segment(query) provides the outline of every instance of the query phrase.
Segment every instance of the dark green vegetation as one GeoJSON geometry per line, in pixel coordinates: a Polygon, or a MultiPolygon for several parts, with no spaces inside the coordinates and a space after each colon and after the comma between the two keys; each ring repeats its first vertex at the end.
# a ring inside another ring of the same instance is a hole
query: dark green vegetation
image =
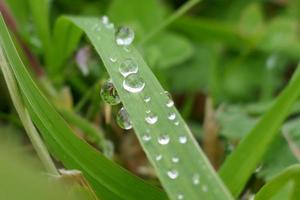
{"type": "Polygon", "coordinates": [[[116,0],[112,1],[62,0],[0,0],[1,17],[0,24],[0,53],[1,81],[0,134],[1,139],[0,166],[2,177],[0,199],[90,199],[113,200],[167,199],[212,200],[253,199],[261,200],[276,199],[296,200],[300,198],[299,184],[300,134],[299,114],[300,70],[296,68],[300,57],[300,39],[298,35],[300,11],[300,4],[297,0],[285,1],[200,1],[116,0]],[[112,79],[121,101],[129,115],[134,129],[126,131],[119,128],[115,119],[121,105],[111,106],[101,100],[100,88],[108,78],[112,79]],[[138,74],[145,84],[143,92],[131,93],[123,88],[124,77],[120,75],[118,67],[128,57],[138,64],[138,74]],[[102,23],[100,17],[105,13],[116,26],[126,25],[135,31],[135,40],[131,46],[124,48],[116,44],[114,30],[102,23]],[[168,90],[172,96],[178,111],[169,103],[169,98],[163,90],[168,90]],[[19,196],[14,193],[25,184],[28,192],[19,196]],[[29,156],[21,160],[18,152],[29,156]],[[144,97],[152,97],[147,103],[144,97]],[[11,168],[13,162],[18,163],[11,168]]]}

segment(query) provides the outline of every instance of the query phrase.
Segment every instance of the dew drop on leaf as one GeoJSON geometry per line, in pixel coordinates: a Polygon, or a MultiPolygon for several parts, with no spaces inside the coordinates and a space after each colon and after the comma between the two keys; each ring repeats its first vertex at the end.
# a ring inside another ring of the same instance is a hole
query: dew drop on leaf
{"type": "Polygon", "coordinates": [[[133,42],[135,35],[134,31],[131,28],[123,26],[121,27],[120,27],[116,30],[115,35],[115,39],[117,44],[121,46],[127,46],[131,44],[133,42]]]}
{"type": "Polygon", "coordinates": [[[174,113],[170,113],[168,117],[168,119],[172,121],[175,120],[176,116],[176,114],[174,113]]]}
{"type": "Polygon", "coordinates": [[[152,125],[153,124],[157,123],[158,119],[157,115],[150,111],[151,112],[148,112],[146,111],[147,114],[146,115],[145,120],[147,123],[152,125]]]}
{"type": "Polygon", "coordinates": [[[145,133],[142,137],[142,140],[146,142],[150,141],[151,139],[151,135],[149,133],[145,133]]]}
{"type": "Polygon", "coordinates": [[[192,178],[192,181],[194,185],[198,185],[200,182],[200,178],[198,174],[194,174],[192,178]]]}
{"type": "Polygon", "coordinates": [[[147,103],[151,101],[151,97],[149,96],[145,96],[144,98],[144,102],[147,103]]]}
{"type": "Polygon", "coordinates": [[[180,136],[179,139],[179,143],[184,144],[187,142],[187,137],[185,136],[180,136]]]}
{"type": "Polygon", "coordinates": [[[133,59],[129,58],[127,59],[126,59],[120,64],[119,71],[124,77],[126,77],[131,74],[133,74],[138,72],[138,65],[133,59]]]}
{"type": "Polygon", "coordinates": [[[132,93],[137,93],[141,92],[144,88],[145,87],[145,83],[143,79],[137,74],[130,74],[124,79],[123,84],[123,88],[129,92],[132,93]]]}
{"type": "Polygon", "coordinates": [[[170,141],[170,137],[168,135],[164,134],[162,136],[161,134],[158,138],[158,143],[162,145],[167,145],[170,141]]]}
{"type": "Polygon", "coordinates": [[[122,128],[126,130],[128,130],[132,128],[132,124],[130,119],[129,116],[128,112],[126,111],[124,107],[122,107],[118,113],[117,118],[117,124],[122,128]]]}
{"type": "Polygon", "coordinates": [[[174,105],[174,101],[171,99],[169,99],[166,104],[166,106],[170,108],[171,107],[174,105]]]}
{"type": "Polygon", "coordinates": [[[177,121],[173,123],[175,124],[173,125],[178,126],[179,125],[179,121],[177,121]]]}
{"type": "Polygon", "coordinates": [[[178,171],[174,169],[167,171],[167,174],[170,179],[176,179],[179,175],[178,171]]]}
{"type": "Polygon", "coordinates": [[[155,159],[156,161],[160,161],[162,159],[162,155],[160,154],[156,156],[155,159]]]}
{"type": "Polygon", "coordinates": [[[178,194],[177,197],[178,200],[183,200],[184,199],[184,195],[182,194],[178,194]]]}
{"type": "Polygon", "coordinates": [[[112,56],[108,58],[110,59],[109,60],[114,63],[117,61],[117,58],[112,56]]]}
{"type": "Polygon", "coordinates": [[[172,159],[171,159],[173,163],[178,163],[180,161],[179,157],[172,157],[172,159]]]}
{"type": "Polygon", "coordinates": [[[116,90],[113,84],[111,79],[108,79],[102,86],[100,93],[101,96],[103,100],[107,103],[111,105],[116,105],[120,103],[121,102],[116,90]]]}

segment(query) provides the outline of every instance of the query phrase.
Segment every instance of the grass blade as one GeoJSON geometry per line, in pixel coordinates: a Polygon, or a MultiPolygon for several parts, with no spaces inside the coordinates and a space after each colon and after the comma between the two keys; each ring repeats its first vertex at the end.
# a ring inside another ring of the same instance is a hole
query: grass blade
{"type": "Polygon", "coordinates": [[[0,44],[4,50],[21,92],[26,105],[35,124],[40,131],[51,152],[69,169],[76,169],[80,170],[90,183],[94,189],[99,198],[103,200],[117,200],[121,199],[136,200],[144,199],[149,200],[157,200],[166,199],[166,195],[158,189],[146,183],[140,179],[134,176],[114,163],[110,161],[82,140],[76,137],[69,126],[42,94],[26,69],[17,53],[3,19],[1,16],[0,21],[0,44]]]}
{"type": "Polygon", "coordinates": [[[114,30],[106,28],[97,18],[91,18],[69,17],[70,20],[85,32],[101,58],[111,78],[114,83],[120,97],[131,118],[136,133],[149,159],[154,166],[162,183],[170,198],[176,200],[181,193],[185,199],[193,200],[204,199],[209,200],[228,199],[232,199],[230,194],[214,171],[193,137],[190,131],[183,120],[180,115],[174,107],[169,108],[166,105],[168,98],[163,89],[139,53],[131,46],[126,50],[116,44],[114,36],[114,30]],[[139,67],[139,74],[145,80],[146,85],[142,93],[131,94],[122,88],[123,78],[118,70],[118,66],[123,59],[131,58],[135,60],[139,67]],[[155,125],[150,125],[145,122],[145,115],[148,108],[158,116],[158,121],[155,125]],[[165,133],[170,138],[170,142],[166,145],[162,145],[157,142],[159,137],[165,133]],[[172,121],[168,120],[168,115],[173,112],[176,114],[179,124],[177,127],[172,121]],[[176,179],[172,179],[166,174],[172,170],[177,170],[179,175],[176,179]],[[149,141],[144,141],[143,136],[148,129],[151,134],[152,139],[149,141]],[[202,182],[198,184],[192,183],[195,176],[199,176],[202,182]],[[181,136],[187,137],[187,143],[183,144],[178,141],[181,136]],[[147,105],[143,100],[145,95],[150,96],[151,100],[147,105]],[[172,162],[173,157],[178,157],[180,164],[172,162]],[[109,60],[112,56],[118,60],[114,63],[109,60]],[[162,159],[158,161],[156,159],[157,155],[162,155],[162,159]]]}
{"type": "Polygon", "coordinates": [[[242,190],[250,176],[257,166],[267,150],[269,145],[272,141],[274,137],[277,133],[281,125],[284,120],[288,115],[290,110],[295,103],[298,98],[300,94],[300,75],[299,73],[300,67],[298,66],[297,70],[292,78],[290,82],[282,92],[277,98],[275,102],[268,112],[265,113],[262,118],[257,124],[250,132],[241,142],[236,149],[227,159],[220,170],[220,174],[223,180],[226,184],[234,196],[238,196],[242,190]]]}

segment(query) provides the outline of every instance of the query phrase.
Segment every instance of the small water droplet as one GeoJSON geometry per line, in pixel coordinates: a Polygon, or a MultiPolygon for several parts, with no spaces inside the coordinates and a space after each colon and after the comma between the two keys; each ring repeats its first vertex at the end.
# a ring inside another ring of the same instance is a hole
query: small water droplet
{"type": "Polygon", "coordinates": [[[151,113],[151,110],[147,110],[145,111],[147,114],[151,113]]]}
{"type": "Polygon", "coordinates": [[[174,169],[170,170],[167,172],[168,177],[172,179],[176,179],[179,175],[178,171],[174,169]]]}
{"type": "Polygon", "coordinates": [[[173,163],[178,163],[180,161],[179,157],[173,157],[172,160],[173,163]]]}
{"type": "Polygon", "coordinates": [[[149,96],[145,96],[144,98],[144,102],[147,103],[151,101],[151,97],[149,96]]]}
{"type": "Polygon", "coordinates": [[[205,185],[202,186],[202,191],[205,192],[207,192],[208,191],[208,187],[205,185]]]}
{"type": "Polygon", "coordinates": [[[126,52],[130,52],[130,48],[129,50],[128,46],[124,46],[123,48],[126,52]]]}
{"type": "Polygon", "coordinates": [[[118,113],[117,118],[117,124],[122,128],[126,130],[128,130],[132,128],[132,124],[130,120],[128,112],[126,111],[124,107],[122,107],[118,113]]]}
{"type": "Polygon", "coordinates": [[[170,141],[170,137],[168,135],[164,134],[162,136],[161,134],[158,138],[158,143],[162,145],[167,145],[170,141]]]}
{"type": "Polygon", "coordinates": [[[187,137],[185,136],[180,136],[179,139],[179,143],[184,144],[187,142],[187,137]]]}
{"type": "Polygon", "coordinates": [[[143,141],[147,142],[151,140],[151,135],[149,133],[145,133],[142,137],[143,141]]]}
{"type": "Polygon", "coordinates": [[[119,27],[116,31],[115,35],[116,39],[116,43],[121,46],[126,46],[130,45],[133,41],[135,36],[134,31],[128,27],[127,27],[121,26],[123,27],[119,27]]]}
{"type": "Polygon", "coordinates": [[[175,120],[176,116],[176,114],[174,113],[170,113],[168,117],[169,120],[175,120]]]}
{"type": "Polygon", "coordinates": [[[179,125],[179,121],[177,121],[173,123],[175,124],[173,125],[178,126],[179,125]]]}
{"type": "Polygon", "coordinates": [[[101,17],[101,21],[104,26],[109,29],[110,29],[114,28],[114,24],[110,22],[109,18],[108,17],[104,15],[104,16],[101,17]]]}
{"type": "Polygon", "coordinates": [[[160,161],[162,159],[162,155],[160,154],[156,156],[155,159],[156,161],[160,161]]]}
{"type": "Polygon", "coordinates": [[[100,94],[103,100],[107,103],[111,105],[116,105],[120,103],[121,102],[116,90],[113,84],[111,79],[109,79],[103,84],[101,89],[100,94]]]}
{"type": "Polygon", "coordinates": [[[198,185],[200,182],[200,178],[198,174],[194,174],[192,178],[192,181],[194,185],[198,185]]]}
{"type": "Polygon", "coordinates": [[[133,59],[129,58],[127,59],[126,59],[120,64],[119,71],[124,77],[126,77],[131,74],[134,74],[138,72],[138,65],[133,59]]]}
{"type": "Polygon", "coordinates": [[[112,62],[115,63],[117,60],[117,58],[113,56],[112,56],[108,59],[112,62]]]}
{"type": "Polygon", "coordinates": [[[178,194],[177,197],[178,200],[183,200],[184,199],[184,195],[182,194],[178,194]]]}
{"type": "Polygon", "coordinates": [[[156,123],[158,120],[158,119],[157,115],[150,111],[149,114],[148,112],[145,118],[145,120],[148,124],[152,124],[151,125],[156,123]]]}
{"type": "Polygon", "coordinates": [[[169,99],[166,104],[166,106],[170,108],[170,107],[174,106],[174,101],[171,99],[169,99]]]}

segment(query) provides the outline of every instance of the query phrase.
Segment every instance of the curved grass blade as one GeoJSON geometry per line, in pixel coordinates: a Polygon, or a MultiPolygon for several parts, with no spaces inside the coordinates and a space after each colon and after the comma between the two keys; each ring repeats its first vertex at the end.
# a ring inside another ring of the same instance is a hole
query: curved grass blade
{"type": "Polygon", "coordinates": [[[268,112],[265,113],[261,119],[257,124],[250,132],[241,142],[238,146],[236,150],[229,156],[223,165],[220,170],[220,175],[227,186],[230,190],[234,196],[238,196],[244,187],[252,173],[255,169],[259,163],[263,156],[267,150],[269,145],[272,141],[277,133],[281,125],[284,120],[288,115],[293,106],[296,102],[300,94],[300,68],[299,65],[291,80],[289,83],[275,101],[273,105],[268,112]]]}
{"type": "Polygon", "coordinates": [[[10,64],[12,70],[19,86],[23,98],[33,121],[41,133],[50,150],[67,168],[80,170],[90,183],[101,200],[138,200],[142,199],[151,200],[159,200],[166,199],[166,195],[158,189],[146,183],[140,179],[132,175],[114,163],[110,161],[82,140],[76,137],[69,126],[42,94],[26,69],[17,53],[5,24],[4,20],[0,16],[0,44],[3,48],[10,64]]]}
{"type": "Polygon", "coordinates": [[[282,188],[290,183],[293,183],[294,187],[292,191],[291,197],[290,200],[295,200],[299,199],[300,193],[300,165],[298,164],[287,168],[287,169],[282,172],[270,180],[267,184],[263,186],[257,194],[255,198],[255,200],[266,200],[273,199],[273,198],[277,193],[281,191],[282,188]]]}
{"type": "Polygon", "coordinates": [[[181,116],[173,106],[169,107],[166,104],[169,99],[162,87],[145,62],[136,49],[131,46],[123,48],[116,44],[114,34],[114,29],[105,27],[98,18],[68,17],[71,21],[85,32],[101,58],[116,88],[124,106],[129,114],[136,133],[149,159],[155,168],[162,183],[170,198],[175,200],[184,197],[184,199],[195,200],[203,199],[210,200],[228,200],[232,199],[231,195],[223,184],[210,165],[207,159],[199,147],[181,116]],[[118,68],[122,61],[129,58],[133,59],[138,64],[139,68],[138,72],[145,82],[145,87],[142,93],[130,93],[123,88],[123,76],[119,73],[118,68]],[[158,116],[158,122],[152,125],[145,122],[146,110],[150,110],[158,116]],[[170,140],[164,145],[157,140],[164,138],[168,138],[170,140]],[[174,121],[168,120],[168,116],[173,113],[177,116],[174,121]],[[150,102],[144,103],[144,96],[151,96],[150,102]],[[116,62],[112,62],[110,58],[116,59],[116,62]],[[179,125],[173,124],[175,120],[179,125]],[[148,131],[150,136],[145,135],[148,131]],[[147,140],[142,138],[148,137],[147,140]]]}

